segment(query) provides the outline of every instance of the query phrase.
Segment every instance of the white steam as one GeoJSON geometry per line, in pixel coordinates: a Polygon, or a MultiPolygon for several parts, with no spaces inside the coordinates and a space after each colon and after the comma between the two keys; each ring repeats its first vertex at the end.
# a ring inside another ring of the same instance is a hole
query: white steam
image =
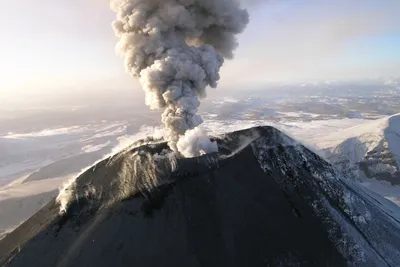
{"type": "Polygon", "coordinates": [[[146,104],[153,109],[164,109],[162,120],[166,131],[165,138],[168,142],[171,149],[186,157],[192,157],[218,150],[217,146],[209,140],[204,130],[187,131],[197,128],[203,121],[197,113],[200,103],[200,99],[206,96],[206,86],[215,88],[220,77],[219,72],[225,58],[232,58],[234,49],[238,46],[235,35],[243,31],[249,20],[247,11],[240,8],[239,2],[234,0],[111,0],[111,7],[117,14],[117,18],[113,23],[114,30],[119,40],[117,47],[118,53],[124,57],[126,70],[134,77],[138,77],[146,94],[146,104]]]}
{"type": "Polygon", "coordinates": [[[57,196],[56,200],[60,205],[60,214],[65,213],[69,204],[73,198],[76,184],[76,180],[79,175],[76,175],[71,178],[65,183],[60,187],[58,196],[57,196]]]}
{"type": "Polygon", "coordinates": [[[178,151],[185,157],[189,157],[200,154],[200,155],[212,152],[218,152],[218,147],[216,142],[211,142],[207,136],[205,130],[200,127],[196,127],[196,128],[185,131],[187,132],[178,140],[177,144],[178,151]],[[203,149],[206,148],[207,150],[203,149]]]}

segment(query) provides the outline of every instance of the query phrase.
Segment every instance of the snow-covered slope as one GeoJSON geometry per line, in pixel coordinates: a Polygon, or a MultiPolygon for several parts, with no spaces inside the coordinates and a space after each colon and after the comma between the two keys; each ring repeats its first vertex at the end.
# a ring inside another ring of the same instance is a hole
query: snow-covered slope
{"type": "Polygon", "coordinates": [[[314,141],[319,149],[323,150],[326,158],[332,163],[348,177],[360,181],[363,186],[400,206],[400,114],[396,114],[388,117],[368,122],[336,132],[327,135],[314,141]]]}
{"type": "Polygon", "coordinates": [[[338,166],[351,177],[364,180],[370,178],[387,181],[394,185],[400,184],[400,174],[399,170],[400,162],[400,114],[396,114],[382,119],[376,120],[327,135],[319,140],[318,146],[326,152],[326,157],[334,164],[338,166]]]}

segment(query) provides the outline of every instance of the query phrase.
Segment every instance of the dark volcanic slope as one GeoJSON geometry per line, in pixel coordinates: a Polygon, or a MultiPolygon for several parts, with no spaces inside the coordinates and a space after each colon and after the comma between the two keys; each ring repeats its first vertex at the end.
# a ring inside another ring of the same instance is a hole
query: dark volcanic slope
{"type": "Polygon", "coordinates": [[[194,159],[173,159],[158,155],[167,148],[165,143],[141,145],[120,153],[99,163],[78,177],[75,185],[69,190],[71,197],[65,212],[60,213],[60,204],[54,200],[0,242],[0,265],[13,266],[230,266],[400,266],[400,237],[399,222],[384,211],[353,185],[340,178],[328,163],[275,129],[268,127],[261,127],[228,134],[217,139],[221,153],[194,159]]]}

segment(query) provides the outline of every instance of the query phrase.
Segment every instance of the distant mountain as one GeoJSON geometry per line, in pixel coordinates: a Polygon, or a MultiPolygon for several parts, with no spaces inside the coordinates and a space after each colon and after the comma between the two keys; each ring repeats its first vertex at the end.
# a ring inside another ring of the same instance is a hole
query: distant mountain
{"type": "Polygon", "coordinates": [[[11,266],[253,266],[400,266],[400,223],[399,216],[385,208],[384,199],[378,202],[355,184],[341,177],[330,164],[292,139],[272,127],[258,127],[224,135],[214,139],[219,145],[219,154],[211,154],[191,159],[177,159],[171,156],[167,144],[153,141],[137,143],[128,149],[98,163],[79,176],[73,184],[27,221],[0,241],[0,266],[11,266]]]}
{"type": "Polygon", "coordinates": [[[362,180],[370,178],[387,181],[395,185],[400,185],[400,114],[396,114],[382,119],[372,121],[328,135],[319,142],[319,146],[324,148],[330,162],[337,166],[349,176],[353,178],[362,180]]]}

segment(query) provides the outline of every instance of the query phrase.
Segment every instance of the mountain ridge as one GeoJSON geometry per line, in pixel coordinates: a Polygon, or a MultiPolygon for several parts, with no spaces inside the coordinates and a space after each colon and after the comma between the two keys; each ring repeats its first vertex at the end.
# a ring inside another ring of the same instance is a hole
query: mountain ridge
{"type": "Polygon", "coordinates": [[[294,140],[271,127],[257,127],[216,137],[221,153],[190,159],[178,159],[160,155],[169,155],[166,143],[155,141],[139,143],[128,149],[98,163],[79,176],[70,192],[72,197],[62,211],[59,204],[55,199],[0,242],[1,265],[10,266],[23,266],[28,263],[40,266],[108,266],[112,264],[127,266],[133,263],[139,266],[153,266],[162,262],[164,266],[174,266],[178,264],[188,266],[299,266],[393,266],[400,262],[400,256],[396,249],[400,248],[399,222],[382,211],[338,175],[329,164],[294,140]],[[152,164],[158,160],[156,169],[152,164]]]}
{"type": "Polygon", "coordinates": [[[319,146],[326,147],[324,150],[329,161],[341,169],[350,177],[357,179],[376,178],[374,179],[387,181],[394,185],[400,185],[400,113],[377,120],[365,123],[330,135],[319,141],[319,146]]]}

